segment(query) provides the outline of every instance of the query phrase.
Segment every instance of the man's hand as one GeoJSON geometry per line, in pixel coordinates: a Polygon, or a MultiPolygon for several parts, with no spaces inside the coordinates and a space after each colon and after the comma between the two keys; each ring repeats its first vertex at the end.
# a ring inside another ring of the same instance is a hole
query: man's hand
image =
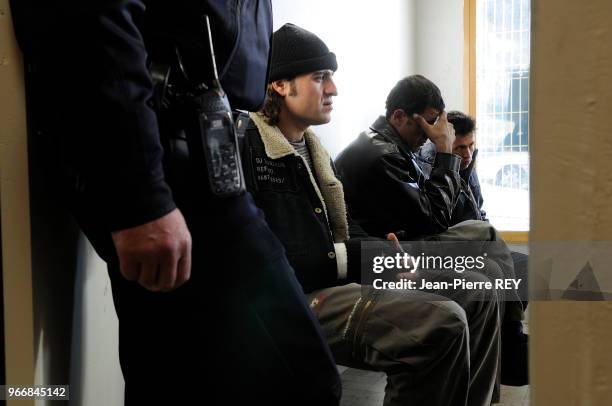
{"type": "MultiPolygon", "coordinates": [[[[410,256],[408,259],[409,262],[404,264],[412,269],[408,272],[404,272],[396,274],[397,280],[400,280],[415,277],[414,273],[418,270],[414,260],[414,257],[410,256]]],[[[390,233],[386,235],[386,240],[392,242],[395,248],[404,255],[405,252],[398,239],[395,233],[390,233]]]]}
{"type": "Polygon", "coordinates": [[[168,291],[177,288],[189,279],[191,270],[191,236],[181,212],[177,209],[154,221],[135,227],[111,233],[120,262],[120,269],[123,276],[128,280],[137,281],[144,287],[152,291],[168,291]]]}
{"type": "Polygon", "coordinates": [[[455,138],[455,133],[453,125],[447,121],[447,113],[443,111],[434,125],[429,124],[421,115],[416,114],[412,115],[414,119],[421,128],[436,147],[437,152],[452,153],[452,149],[455,138]]]}
{"type": "Polygon", "coordinates": [[[386,240],[392,242],[395,249],[397,249],[399,252],[404,253],[404,251],[395,233],[390,233],[386,235],[386,240]]]}

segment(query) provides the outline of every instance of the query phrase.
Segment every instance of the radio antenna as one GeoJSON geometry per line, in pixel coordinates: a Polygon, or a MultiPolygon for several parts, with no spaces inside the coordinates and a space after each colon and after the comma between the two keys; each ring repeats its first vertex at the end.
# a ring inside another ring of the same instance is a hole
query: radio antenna
{"type": "Polygon", "coordinates": [[[206,33],[209,46],[211,61],[213,77],[212,87],[216,89],[221,91],[222,89],[219,81],[215,55],[211,32],[210,23],[208,15],[204,15],[205,27],[205,33],[206,33]]]}

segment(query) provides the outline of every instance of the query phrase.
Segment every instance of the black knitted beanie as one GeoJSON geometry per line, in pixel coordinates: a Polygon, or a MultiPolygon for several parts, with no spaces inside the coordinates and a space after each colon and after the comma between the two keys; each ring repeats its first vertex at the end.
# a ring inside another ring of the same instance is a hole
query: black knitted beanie
{"type": "Polygon", "coordinates": [[[272,45],[272,53],[270,65],[270,69],[269,82],[282,79],[291,79],[301,74],[327,69],[337,71],[337,65],[335,53],[330,52],[325,43],[318,37],[314,34],[293,24],[288,23],[284,25],[273,34],[272,45]]]}

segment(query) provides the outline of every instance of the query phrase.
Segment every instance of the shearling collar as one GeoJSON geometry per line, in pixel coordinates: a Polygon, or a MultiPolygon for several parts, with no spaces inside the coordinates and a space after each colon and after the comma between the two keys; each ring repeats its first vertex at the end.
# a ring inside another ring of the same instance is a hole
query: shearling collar
{"type": "MultiPolygon", "coordinates": [[[[319,198],[328,218],[335,242],[345,242],[349,237],[347,214],[343,189],[342,185],[335,175],[331,165],[331,158],[321,143],[319,139],[309,127],[305,132],[304,136],[311,155],[314,171],[304,162],[309,174],[310,180],[319,198]],[[316,175],[318,182],[314,179],[316,175]]],[[[272,159],[278,159],[290,155],[295,155],[303,159],[281,132],[277,126],[269,126],[261,113],[250,113],[250,117],[258,129],[267,156],[272,159]]]]}

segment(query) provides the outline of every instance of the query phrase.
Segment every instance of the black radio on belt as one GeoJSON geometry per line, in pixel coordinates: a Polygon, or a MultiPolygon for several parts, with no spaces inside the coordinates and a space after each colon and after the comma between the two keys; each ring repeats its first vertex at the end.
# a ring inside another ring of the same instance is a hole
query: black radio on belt
{"type": "Polygon", "coordinates": [[[200,140],[207,167],[209,181],[213,195],[221,197],[227,197],[241,194],[245,191],[245,187],[240,160],[237,138],[228,99],[219,82],[209,20],[208,16],[204,16],[206,26],[205,30],[210,48],[213,77],[211,84],[196,99],[199,106],[198,113],[200,128],[200,140]]]}
{"type": "MultiPolygon", "coordinates": [[[[209,83],[195,83],[189,75],[178,48],[174,45],[174,64],[168,65],[151,62],[150,69],[154,85],[154,96],[151,102],[153,108],[159,113],[166,111],[183,111],[177,116],[186,126],[185,131],[181,137],[169,136],[174,143],[186,141],[189,159],[192,163],[191,168],[197,171],[195,179],[203,179],[199,174],[207,178],[213,195],[219,197],[229,197],[242,194],[246,189],[241,165],[236,132],[231,109],[227,96],[221,86],[218,76],[209,19],[205,14],[204,18],[206,39],[209,46],[212,78],[209,83]],[[178,68],[179,75],[174,74],[175,70],[172,66],[178,68]]],[[[170,152],[178,152],[182,148],[170,148],[170,152]]]]}

